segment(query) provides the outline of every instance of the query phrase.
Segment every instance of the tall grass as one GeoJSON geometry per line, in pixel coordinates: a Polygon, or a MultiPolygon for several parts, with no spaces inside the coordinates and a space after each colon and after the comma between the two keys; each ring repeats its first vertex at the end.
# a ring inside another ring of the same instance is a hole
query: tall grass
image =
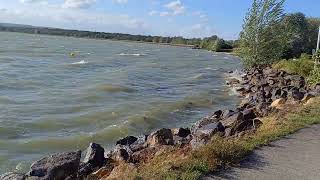
{"type": "Polygon", "coordinates": [[[308,77],[313,69],[314,67],[314,63],[311,57],[312,56],[310,56],[306,54],[302,54],[300,58],[298,59],[282,60],[279,62],[273,65],[274,68],[283,70],[290,73],[295,74],[302,75],[300,76],[308,77]]]}

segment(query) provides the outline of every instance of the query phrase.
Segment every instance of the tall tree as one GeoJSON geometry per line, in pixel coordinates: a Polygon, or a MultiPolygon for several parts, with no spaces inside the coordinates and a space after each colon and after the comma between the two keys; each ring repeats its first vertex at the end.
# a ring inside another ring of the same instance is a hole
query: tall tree
{"type": "Polygon", "coordinates": [[[282,55],[283,49],[283,30],[281,30],[280,22],[283,20],[284,14],[283,7],[285,0],[253,0],[252,6],[246,16],[244,22],[243,29],[240,36],[241,54],[244,64],[247,67],[258,65],[269,64],[280,59],[282,55]]]}
{"type": "Polygon", "coordinates": [[[286,46],[284,52],[283,58],[290,59],[288,58],[298,57],[303,53],[308,53],[308,46],[307,48],[308,42],[308,23],[306,18],[304,14],[299,12],[297,13],[289,14],[285,16],[282,22],[283,29],[285,34],[285,44],[286,46]]]}

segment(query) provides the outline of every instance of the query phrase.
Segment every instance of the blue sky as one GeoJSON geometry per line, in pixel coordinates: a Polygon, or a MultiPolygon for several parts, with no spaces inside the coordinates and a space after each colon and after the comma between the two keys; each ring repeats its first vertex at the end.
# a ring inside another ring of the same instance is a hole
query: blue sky
{"type": "MultiPolygon", "coordinates": [[[[97,31],[139,34],[161,35],[168,36],[201,37],[211,36],[215,34],[226,39],[233,39],[237,38],[242,26],[244,15],[251,4],[253,0],[0,0],[0,22],[15,23],[64,28],[97,31]]],[[[286,12],[302,12],[308,16],[320,17],[320,0],[309,0],[305,1],[297,0],[287,0],[285,7],[286,12]]]]}

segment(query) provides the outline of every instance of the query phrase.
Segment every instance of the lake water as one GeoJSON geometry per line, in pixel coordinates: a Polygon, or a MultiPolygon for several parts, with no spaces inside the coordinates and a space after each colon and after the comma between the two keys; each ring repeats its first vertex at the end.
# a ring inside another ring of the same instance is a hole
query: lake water
{"type": "Polygon", "coordinates": [[[224,54],[215,54],[202,50],[146,44],[62,37],[0,32],[0,39],[0,173],[15,169],[26,171],[32,161],[36,160],[47,154],[64,151],[84,149],[93,141],[101,144],[106,148],[111,148],[116,140],[129,134],[136,135],[149,132],[155,129],[163,127],[187,127],[211,111],[223,108],[234,107],[238,102],[237,96],[230,96],[230,91],[225,84],[225,72],[240,68],[240,63],[238,59],[232,56],[224,54]]]}

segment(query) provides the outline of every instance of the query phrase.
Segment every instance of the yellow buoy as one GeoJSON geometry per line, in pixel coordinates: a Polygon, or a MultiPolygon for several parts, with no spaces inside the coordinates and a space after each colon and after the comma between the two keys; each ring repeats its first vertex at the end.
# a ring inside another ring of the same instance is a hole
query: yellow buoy
{"type": "Polygon", "coordinates": [[[75,57],[77,55],[73,52],[71,52],[70,55],[71,57],[75,57]]]}

